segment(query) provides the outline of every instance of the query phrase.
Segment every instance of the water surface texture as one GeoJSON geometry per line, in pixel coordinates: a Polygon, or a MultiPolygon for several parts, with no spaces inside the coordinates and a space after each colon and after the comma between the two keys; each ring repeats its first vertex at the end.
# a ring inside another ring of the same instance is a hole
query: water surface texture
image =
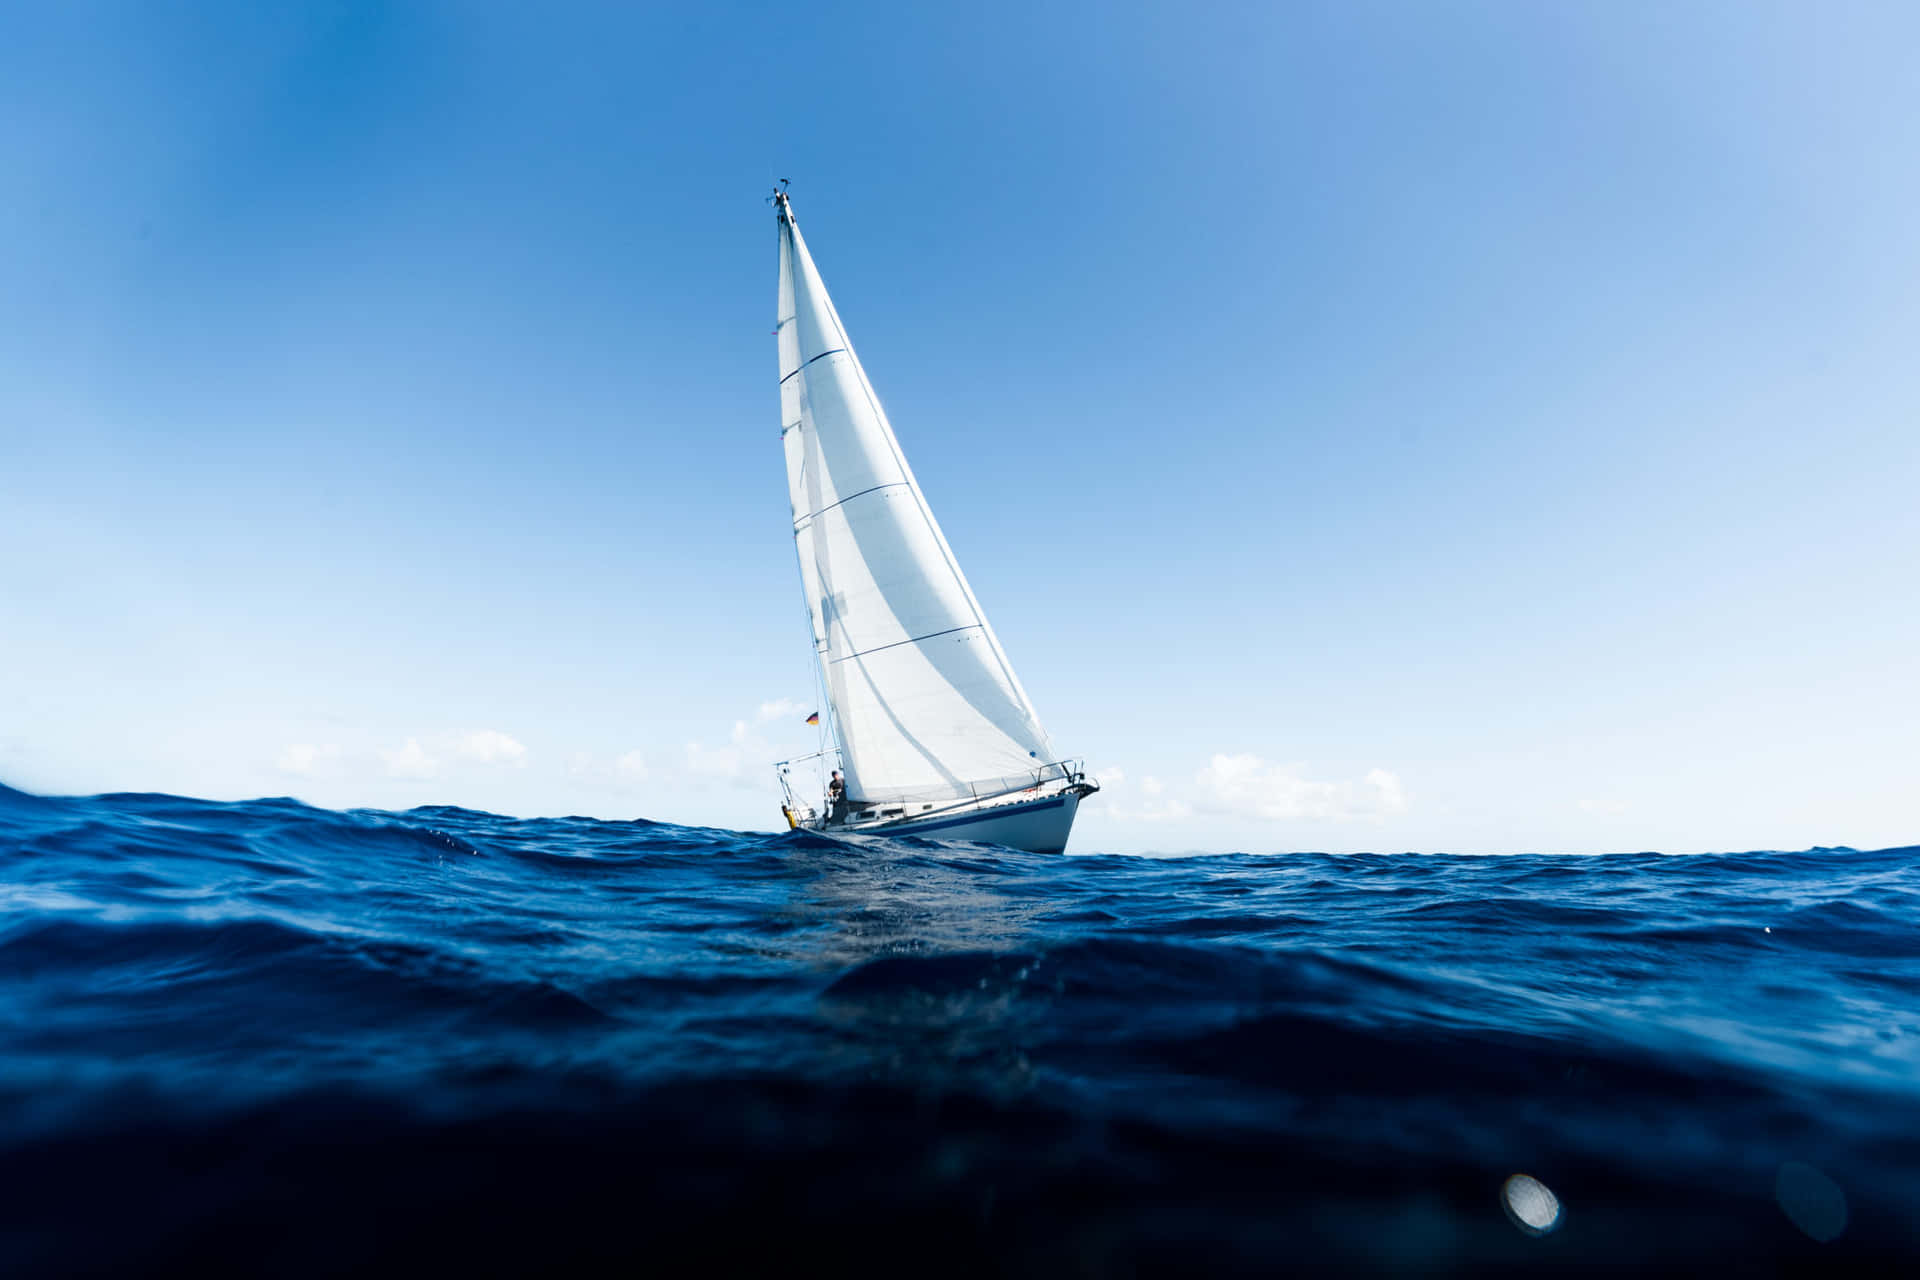
{"type": "Polygon", "coordinates": [[[1289,1269],[1474,1275],[1642,1269],[1781,1274],[1913,1264],[1920,1247],[1920,849],[1672,856],[1041,856],[926,840],[837,840],[571,818],[522,820],[451,808],[333,813],[283,799],[224,804],[152,794],[49,799],[0,788],[0,1263],[11,1275],[159,1269],[295,1274],[406,1266],[491,1274],[618,1267],[683,1272],[1023,1275],[1271,1274],[1289,1269]]]}

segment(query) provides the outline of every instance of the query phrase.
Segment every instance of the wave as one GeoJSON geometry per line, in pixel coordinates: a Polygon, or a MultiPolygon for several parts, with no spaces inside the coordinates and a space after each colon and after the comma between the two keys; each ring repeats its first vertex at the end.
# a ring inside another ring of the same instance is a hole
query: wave
{"type": "Polygon", "coordinates": [[[1918,850],[1515,858],[1224,854],[1174,860],[1040,856],[925,840],[849,840],[573,818],[517,819],[454,807],[331,812],[282,798],[226,804],[147,794],[54,798],[0,791],[0,1179],[0,1262],[67,1273],[175,1266],[321,1272],[369,1258],[488,1271],[631,1265],[684,1248],[714,1264],[1107,1273],[1665,1268],[1878,1265],[1920,1257],[1907,1205],[1920,1197],[1918,850]],[[1552,1189],[1567,1218],[1544,1237],[1518,1231],[1497,1205],[1503,1179],[1524,1171],[1552,1189]],[[1832,1185],[1849,1208],[1846,1228],[1813,1203],[1832,1185]],[[106,1204],[120,1230],[87,1229],[106,1204]]]}

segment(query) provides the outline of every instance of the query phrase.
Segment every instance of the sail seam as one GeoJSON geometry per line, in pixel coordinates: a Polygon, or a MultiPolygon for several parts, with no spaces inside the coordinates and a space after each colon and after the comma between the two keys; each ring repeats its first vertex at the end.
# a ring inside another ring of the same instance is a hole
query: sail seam
{"type": "Polygon", "coordinates": [[[781,385],[815,362],[829,356],[845,352],[847,348],[843,347],[820,353],[804,362],[792,372],[781,378],[781,385]]]}
{"type": "Polygon", "coordinates": [[[905,481],[884,483],[856,493],[811,513],[794,523],[796,532],[800,530],[805,524],[841,506],[858,498],[883,489],[905,487],[905,481]]]}
{"type": "Polygon", "coordinates": [[[977,623],[911,638],[836,658],[831,660],[835,664],[889,649],[969,630],[981,629],[977,623]]]}

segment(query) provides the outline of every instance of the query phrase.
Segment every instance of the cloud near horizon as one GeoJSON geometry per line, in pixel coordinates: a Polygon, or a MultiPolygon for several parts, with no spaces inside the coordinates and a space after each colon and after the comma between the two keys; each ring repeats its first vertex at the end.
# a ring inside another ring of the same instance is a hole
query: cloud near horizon
{"type": "Polygon", "coordinates": [[[1217,753],[1195,774],[1189,787],[1168,783],[1151,774],[1130,782],[1125,771],[1115,766],[1095,771],[1095,779],[1113,795],[1109,815],[1122,820],[1152,822],[1201,817],[1229,817],[1267,820],[1376,821],[1408,811],[1409,798],[1397,774],[1375,767],[1357,781],[1320,781],[1303,777],[1298,766],[1277,764],[1250,753],[1217,753]]]}
{"type": "Polygon", "coordinates": [[[498,730],[484,729],[456,735],[409,736],[397,747],[345,749],[336,744],[304,742],[287,744],[274,758],[274,766],[284,773],[307,778],[328,777],[338,780],[384,773],[388,777],[420,780],[443,776],[443,764],[449,757],[460,762],[491,766],[525,766],[529,757],[528,749],[514,737],[498,730]]]}
{"type": "Polygon", "coordinates": [[[1276,764],[1250,753],[1216,755],[1195,777],[1195,806],[1202,812],[1275,820],[1308,819],[1334,820],[1377,819],[1407,811],[1408,799],[1400,779],[1392,772],[1378,768],[1370,770],[1359,783],[1311,780],[1301,776],[1298,766],[1276,764]]]}
{"type": "Polygon", "coordinates": [[[379,754],[386,764],[387,773],[394,777],[420,779],[434,777],[438,771],[438,761],[426,752],[417,738],[409,737],[402,747],[393,750],[381,749],[379,754]]]}
{"type": "Polygon", "coordinates": [[[304,776],[312,776],[322,765],[340,757],[340,748],[333,744],[294,743],[287,746],[275,760],[276,767],[287,773],[304,776]]]}
{"type": "Polygon", "coordinates": [[[725,744],[713,745],[697,741],[686,741],[679,763],[680,778],[697,786],[717,783],[747,791],[764,792],[775,787],[771,763],[782,753],[757,727],[790,719],[798,722],[808,707],[791,699],[781,698],[761,703],[754,720],[735,719],[725,744]]]}
{"type": "Polygon", "coordinates": [[[460,738],[455,747],[456,752],[463,757],[485,763],[505,763],[515,765],[525,765],[528,748],[510,736],[497,730],[478,730],[467,734],[460,738]]]}

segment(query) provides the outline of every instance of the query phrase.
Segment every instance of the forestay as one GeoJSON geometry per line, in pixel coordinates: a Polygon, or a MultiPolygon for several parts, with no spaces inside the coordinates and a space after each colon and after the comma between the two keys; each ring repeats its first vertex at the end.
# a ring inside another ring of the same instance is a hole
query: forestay
{"type": "Polygon", "coordinates": [[[780,254],[778,324],[783,433],[802,583],[850,797],[867,802],[953,799],[1026,785],[1053,759],[1050,743],[919,489],[783,197],[778,197],[780,254]]]}

